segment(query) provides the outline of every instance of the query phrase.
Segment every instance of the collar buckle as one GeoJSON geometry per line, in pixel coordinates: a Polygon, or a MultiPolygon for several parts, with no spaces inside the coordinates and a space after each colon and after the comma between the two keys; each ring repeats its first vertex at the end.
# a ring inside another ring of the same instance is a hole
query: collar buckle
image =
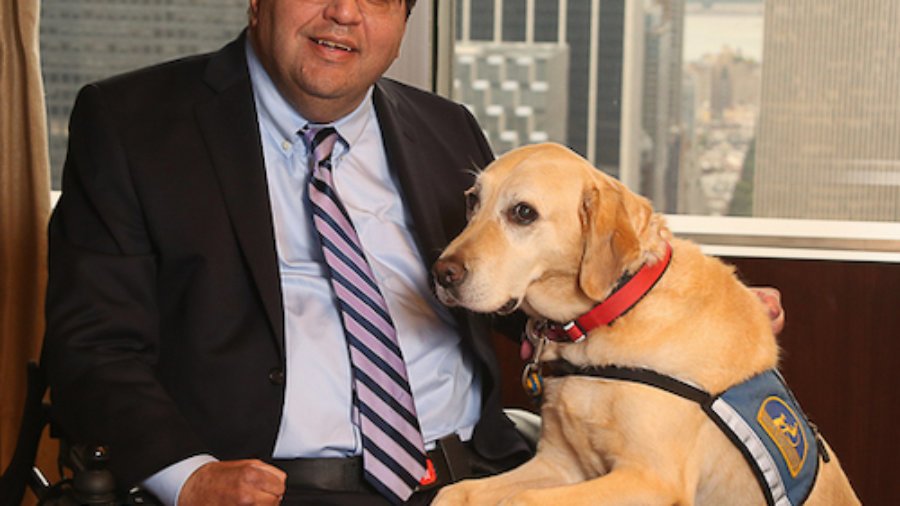
{"type": "Polygon", "coordinates": [[[584,329],[579,326],[576,321],[571,321],[561,327],[569,337],[573,343],[578,343],[584,340],[587,335],[584,329]]]}

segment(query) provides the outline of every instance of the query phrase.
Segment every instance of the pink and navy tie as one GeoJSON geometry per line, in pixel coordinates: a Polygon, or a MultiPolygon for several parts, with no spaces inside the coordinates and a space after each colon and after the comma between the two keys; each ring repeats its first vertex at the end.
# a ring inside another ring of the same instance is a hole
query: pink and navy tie
{"type": "Polygon", "coordinates": [[[312,171],[309,186],[309,198],[312,204],[313,218],[337,299],[350,355],[354,385],[354,400],[358,413],[363,445],[363,467],[366,480],[393,503],[398,504],[407,500],[426,473],[426,454],[405,366],[393,323],[347,212],[337,196],[333,183],[331,158],[333,148],[339,136],[335,129],[306,127],[301,131],[307,143],[312,171]]]}

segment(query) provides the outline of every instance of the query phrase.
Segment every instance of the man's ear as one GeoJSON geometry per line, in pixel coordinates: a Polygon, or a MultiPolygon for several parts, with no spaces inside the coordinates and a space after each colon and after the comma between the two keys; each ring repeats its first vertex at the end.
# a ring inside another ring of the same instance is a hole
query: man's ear
{"type": "Polygon", "coordinates": [[[642,249],[639,236],[632,219],[631,213],[637,213],[637,220],[649,220],[652,210],[644,198],[644,205],[638,200],[631,201],[634,196],[617,181],[599,179],[584,192],[581,211],[584,249],[579,276],[579,285],[583,292],[590,298],[597,301],[603,300],[609,293],[618,279],[641,258],[642,249]]]}
{"type": "Polygon", "coordinates": [[[259,13],[258,8],[259,8],[258,4],[259,0],[250,0],[248,6],[247,15],[248,13],[248,23],[251,28],[257,26],[259,13]]]}

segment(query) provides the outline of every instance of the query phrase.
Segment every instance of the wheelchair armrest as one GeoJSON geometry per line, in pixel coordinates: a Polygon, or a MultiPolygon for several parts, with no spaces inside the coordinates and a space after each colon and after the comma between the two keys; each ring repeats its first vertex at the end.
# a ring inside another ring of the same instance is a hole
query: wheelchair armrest
{"type": "Polygon", "coordinates": [[[540,416],[536,414],[526,410],[518,408],[505,408],[504,412],[509,419],[514,423],[517,430],[525,439],[532,451],[536,450],[537,444],[541,434],[541,427],[542,421],[540,416]]]}

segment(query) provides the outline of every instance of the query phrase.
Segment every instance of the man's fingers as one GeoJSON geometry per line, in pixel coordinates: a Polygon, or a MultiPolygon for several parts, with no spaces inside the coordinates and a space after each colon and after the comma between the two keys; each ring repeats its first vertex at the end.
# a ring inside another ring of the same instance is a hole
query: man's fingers
{"type": "Polygon", "coordinates": [[[279,498],[283,496],[285,491],[285,484],[287,476],[284,471],[276,467],[257,460],[250,461],[250,467],[260,472],[260,478],[258,485],[260,489],[279,498]]]}
{"type": "Polygon", "coordinates": [[[781,302],[781,295],[779,290],[771,287],[752,287],[750,288],[765,307],[769,316],[773,332],[777,335],[783,330],[785,319],[784,311],[781,302]]]}
{"type": "Polygon", "coordinates": [[[182,488],[178,501],[179,506],[189,506],[215,504],[220,505],[277,506],[284,494],[286,476],[283,471],[257,460],[241,460],[235,461],[213,462],[203,465],[189,477],[182,488]]]}

